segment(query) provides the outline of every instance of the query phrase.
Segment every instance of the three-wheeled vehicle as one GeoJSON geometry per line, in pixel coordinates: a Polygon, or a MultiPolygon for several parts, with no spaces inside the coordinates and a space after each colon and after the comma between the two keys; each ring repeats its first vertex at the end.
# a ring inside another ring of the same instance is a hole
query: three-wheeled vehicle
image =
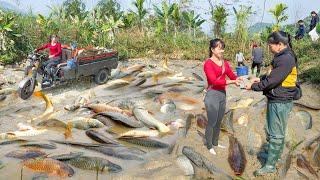
{"type": "Polygon", "coordinates": [[[64,48],[62,51],[62,59],[60,64],[51,68],[50,72],[46,72],[43,66],[41,65],[43,61],[47,59],[45,55],[37,53],[33,53],[28,56],[26,64],[25,73],[26,77],[19,83],[18,91],[19,97],[25,100],[29,98],[33,93],[38,81],[41,81],[41,89],[51,88],[57,85],[63,84],[68,81],[78,79],[78,78],[92,76],[97,84],[102,84],[107,82],[109,77],[111,73],[111,69],[115,69],[118,64],[118,52],[113,50],[105,49],[88,49],[90,50],[83,49],[78,52],[81,52],[72,57],[72,50],[68,48],[64,48]],[[43,81],[44,78],[48,81],[43,81]]]}

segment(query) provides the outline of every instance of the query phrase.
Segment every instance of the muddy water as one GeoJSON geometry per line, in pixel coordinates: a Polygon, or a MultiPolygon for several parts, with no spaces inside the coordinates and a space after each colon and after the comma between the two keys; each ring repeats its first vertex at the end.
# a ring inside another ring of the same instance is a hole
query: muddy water
{"type": "MultiPolygon", "coordinates": [[[[201,137],[197,134],[197,130],[205,131],[196,126],[196,122],[192,122],[192,125],[188,133],[186,138],[178,138],[175,131],[161,139],[166,142],[175,143],[175,146],[171,154],[167,154],[167,150],[160,150],[122,143],[127,146],[136,147],[147,152],[145,156],[145,161],[133,161],[123,160],[92,151],[84,149],[63,145],[57,144],[57,149],[49,150],[42,150],[50,155],[55,155],[72,152],[83,152],[88,156],[96,156],[105,158],[121,166],[124,170],[120,173],[115,174],[105,173],[99,173],[99,179],[177,179],[189,179],[193,178],[197,179],[218,178],[213,176],[205,170],[200,168],[195,168],[196,175],[191,177],[184,176],[183,172],[176,163],[176,157],[181,154],[181,150],[185,145],[194,147],[196,151],[204,155],[218,167],[233,175],[232,171],[227,161],[228,153],[228,149],[217,149],[217,156],[212,156],[203,144],[201,137]]],[[[105,90],[103,85],[97,86],[88,78],[67,85],[44,91],[53,102],[54,110],[54,118],[64,121],[71,120],[76,117],[89,117],[94,114],[86,109],[80,109],[74,112],[69,112],[63,109],[65,105],[72,105],[76,98],[81,95],[91,95],[90,102],[108,102],[112,101],[111,105],[116,105],[123,100],[129,99],[141,102],[158,119],[165,123],[178,119],[184,119],[188,113],[203,113],[202,95],[194,92],[200,88],[195,86],[202,83],[198,81],[190,81],[194,84],[183,84],[183,86],[192,89],[181,94],[197,99],[201,102],[196,104],[193,110],[188,111],[177,109],[175,113],[170,115],[164,114],[160,112],[161,105],[148,98],[143,96],[143,92],[154,89],[157,90],[167,90],[162,86],[158,86],[146,89],[140,89],[136,87],[124,87],[113,90],[105,90]]],[[[234,110],[234,116],[233,120],[234,124],[235,135],[243,145],[247,158],[247,166],[243,177],[253,179],[253,171],[261,167],[261,163],[257,158],[257,154],[261,146],[265,141],[264,127],[266,110],[264,102],[256,107],[249,106],[248,108],[234,110]],[[247,122],[240,125],[237,120],[242,116],[246,116],[247,122]],[[250,140],[249,135],[249,131],[254,138],[250,140]],[[249,153],[249,149],[254,150],[249,153]]],[[[8,96],[5,101],[0,102],[0,133],[17,130],[17,123],[21,122],[25,124],[35,126],[39,120],[31,121],[35,118],[42,114],[45,109],[45,103],[41,98],[33,97],[24,101],[14,94],[8,96]]],[[[313,115],[313,127],[309,130],[303,130],[300,122],[298,122],[293,113],[304,108],[294,107],[293,112],[288,123],[288,140],[297,141],[310,138],[319,133],[320,125],[320,115],[319,111],[306,110],[313,115]]],[[[21,175],[20,170],[21,168],[20,161],[12,158],[6,158],[4,155],[9,152],[20,148],[17,144],[1,146],[0,159],[5,163],[5,167],[0,170],[0,178],[19,179],[21,175]]],[[[229,86],[227,92],[227,107],[235,106],[239,101],[235,102],[239,97],[244,100],[250,98],[254,99],[253,104],[265,97],[260,93],[241,90],[234,86],[229,86]]],[[[171,61],[168,66],[178,73],[182,71],[184,76],[191,77],[191,72],[196,72],[201,75],[202,69],[201,62],[183,61],[171,61]]],[[[29,137],[23,139],[45,142],[49,140],[65,140],[64,131],[60,129],[51,129],[39,136],[29,137]]],[[[320,106],[320,99],[319,90],[311,85],[304,85],[304,96],[301,101],[309,103],[313,105],[320,106]]],[[[79,142],[96,143],[85,135],[85,131],[73,129],[72,137],[67,140],[79,142]]],[[[74,168],[75,175],[68,179],[92,179],[96,177],[96,172],[92,171],[87,171],[74,168]]],[[[24,168],[23,173],[23,179],[32,179],[36,173],[24,168]]],[[[220,143],[228,147],[228,134],[222,132],[220,138],[220,143]]],[[[296,179],[300,178],[294,168],[289,169],[288,176],[296,179]]],[[[256,179],[272,179],[276,178],[277,174],[265,177],[256,179]]],[[[123,64],[146,63],[141,61],[130,61],[123,64]]],[[[20,72],[12,72],[18,78],[22,75],[20,72]]],[[[147,63],[159,65],[160,63],[152,61],[147,63]]],[[[18,85],[13,83],[9,86],[15,87],[18,85]]],[[[102,128],[97,130],[102,132],[106,130],[102,128]]],[[[302,148],[298,148],[297,152],[302,152],[302,148]]],[[[55,177],[49,177],[49,179],[60,179],[55,177]]]]}

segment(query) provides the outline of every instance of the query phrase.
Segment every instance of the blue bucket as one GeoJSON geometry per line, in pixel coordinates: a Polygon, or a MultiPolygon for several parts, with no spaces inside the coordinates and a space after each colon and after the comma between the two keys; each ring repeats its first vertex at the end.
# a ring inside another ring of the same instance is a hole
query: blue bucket
{"type": "Polygon", "coordinates": [[[248,67],[246,66],[240,66],[236,67],[236,72],[238,77],[246,75],[248,75],[248,67]]]}

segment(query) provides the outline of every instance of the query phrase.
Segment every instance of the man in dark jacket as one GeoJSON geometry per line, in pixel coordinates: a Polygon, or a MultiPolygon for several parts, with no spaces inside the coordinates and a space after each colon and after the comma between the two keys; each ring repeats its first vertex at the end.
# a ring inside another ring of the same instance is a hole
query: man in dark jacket
{"type": "Polygon", "coordinates": [[[298,40],[303,38],[305,33],[305,29],[304,22],[303,20],[299,20],[298,23],[299,26],[297,31],[296,34],[295,39],[298,40]]]}
{"type": "Polygon", "coordinates": [[[311,14],[312,20],[311,18],[310,27],[310,31],[312,31],[317,25],[318,22],[319,24],[319,18],[318,14],[314,11],[312,11],[311,14]]]}
{"type": "Polygon", "coordinates": [[[255,177],[275,172],[276,170],[275,165],[281,157],[283,151],[288,118],[293,106],[293,101],[296,91],[297,71],[296,56],[292,50],[290,38],[287,33],[281,31],[279,32],[273,32],[268,38],[269,47],[274,56],[272,63],[272,70],[270,74],[260,79],[253,79],[254,83],[245,85],[247,90],[259,91],[263,91],[263,93],[268,99],[267,105],[266,128],[266,134],[268,145],[268,149],[265,156],[266,162],[262,168],[254,172],[255,177]]]}
{"type": "Polygon", "coordinates": [[[252,71],[252,75],[254,72],[255,67],[257,67],[256,77],[257,75],[257,78],[260,74],[260,70],[263,62],[263,49],[256,44],[253,45],[252,56],[252,60],[253,60],[251,69],[252,71]]]}

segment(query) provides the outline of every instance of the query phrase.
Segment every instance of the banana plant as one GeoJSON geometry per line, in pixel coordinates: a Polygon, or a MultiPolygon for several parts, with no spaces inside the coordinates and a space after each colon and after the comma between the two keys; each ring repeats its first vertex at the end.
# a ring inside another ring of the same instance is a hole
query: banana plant
{"type": "Polygon", "coordinates": [[[145,0],[135,0],[137,1],[133,2],[133,5],[136,7],[137,11],[136,13],[135,11],[136,17],[137,15],[139,30],[142,31],[143,24],[142,23],[142,22],[145,17],[147,13],[147,11],[144,7],[145,0]]]}
{"type": "Polygon", "coordinates": [[[14,46],[14,41],[11,39],[13,36],[18,37],[22,36],[21,35],[14,32],[15,21],[15,17],[12,13],[8,13],[2,12],[0,9],[0,49],[1,51],[5,51],[8,50],[8,45],[14,46]]]}
{"type": "Polygon", "coordinates": [[[166,33],[170,32],[169,31],[169,22],[170,18],[172,15],[174,8],[174,6],[169,4],[165,1],[162,1],[162,5],[161,10],[159,7],[155,6],[154,5],[154,9],[159,20],[160,19],[164,24],[164,25],[166,33]]]}
{"type": "Polygon", "coordinates": [[[193,36],[195,37],[196,30],[206,21],[202,19],[198,19],[200,18],[200,14],[196,15],[195,14],[194,10],[190,11],[184,11],[182,14],[185,21],[188,27],[190,35],[192,33],[191,31],[193,30],[193,36]]]}
{"type": "Polygon", "coordinates": [[[214,23],[214,33],[216,37],[222,37],[222,34],[224,30],[227,21],[227,17],[229,14],[227,12],[226,8],[222,5],[217,5],[212,9],[211,14],[211,18],[214,23]]]}
{"type": "Polygon", "coordinates": [[[278,3],[280,4],[277,4],[274,8],[269,10],[270,13],[272,14],[276,21],[276,23],[273,28],[273,31],[279,31],[281,27],[280,24],[281,23],[287,20],[289,16],[285,15],[285,12],[287,9],[288,8],[286,4],[282,3],[278,3]]]}
{"type": "Polygon", "coordinates": [[[175,3],[171,6],[173,6],[172,18],[174,25],[174,29],[175,37],[177,36],[177,32],[181,21],[181,17],[180,6],[176,3],[175,3]]]}
{"type": "Polygon", "coordinates": [[[129,12],[129,13],[124,14],[123,18],[122,22],[123,21],[125,29],[126,28],[131,28],[134,24],[136,20],[136,17],[134,13],[133,12],[129,12]]]}
{"type": "Polygon", "coordinates": [[[114,19],[113,16],[110,16],[107,20],[105,24],[103,25],[102,26],[102,32],[108,33],[109,39],[110,41],[111,39],[111,44],[114,44],[115,36],[115,31],[121,27],[125,26],[124,25],[123,21],[119,19],[117,20],[114,19]]]}

